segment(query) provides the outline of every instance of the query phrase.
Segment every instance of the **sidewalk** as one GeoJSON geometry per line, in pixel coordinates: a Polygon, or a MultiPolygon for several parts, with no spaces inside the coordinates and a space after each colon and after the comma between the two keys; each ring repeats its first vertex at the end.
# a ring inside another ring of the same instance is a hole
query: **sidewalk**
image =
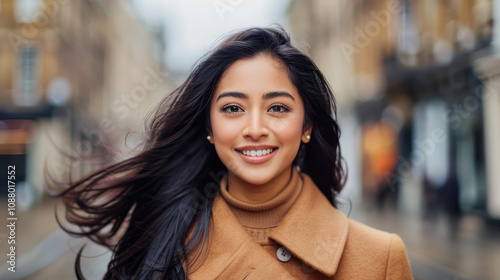
{"type": "MultiPolygon", "coordinates": [[[[16,267],[15,272],[7,271],[7,257],[6,253],[10,246],[7,242],[7,226],[0,227],[0,279],[5,280],[21,279],[26,280],[67,280],[76,279],[74,271],[74,264],[77,252],[84,243],[84,239],[71,237],[60,228],[55,219],[54,212],[57,199],[49,197],[43,197],[43,199],[28,210],[23,212],[18,209],[16,213],[17,218],[16,233],[16,267]]],[[[82,265],[89,279],[101,279],[111,255],[106,253],[106,249],[96,245],[86,246],[83,256],[93,256],[90,258],[82,257],[82,265]]],[[[7,221],[7,206],[5,197],[0,198],[0,209],[5,209],[5,211],[0,210],[0,220],[7,221]]],[[[64,220],[63,206],[59,204],[58,209],[60,219],[64,220]]]]}
{"type": "Polygon", "coordinates": [[[350,217],[363,223],[382,230],[398,234],[403,240],[407,249],[415,279],[448,279],[452,280],[467,279],[482,279],[489,280],[500,279],[500,228],[496,228],[486,225],[484,221],[479,215],[469,214],[453,220],[442,213],[436,213],[429,218],[422,218],[419,213],[410,213],[402,211],[397,211],[388,207],[380,211],[370,207],[358,208],[351,213],[350,217]]]}

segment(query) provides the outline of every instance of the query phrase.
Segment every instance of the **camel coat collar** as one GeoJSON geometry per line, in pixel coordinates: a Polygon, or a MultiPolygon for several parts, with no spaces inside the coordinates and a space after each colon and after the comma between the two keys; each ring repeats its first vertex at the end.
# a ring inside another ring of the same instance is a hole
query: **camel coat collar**
{"type": "MultiPolygon", "coordinates": [[[[293,255],[307,265],[329,277],[333,276],[336,272],[344,249],[348,233],[348,220],[345,215],[333,207],[307,174],[299,173],[304,185],[301,193],[294,204],[277,227],[271,231],[269,238],[288,249],[293,255]]],[[[207,258],[200,268],[190,273],[190,279],[216,279],[225,275],[230,271],[237,273],[250,273],[254,276],[262,275],[265,279],[288,279],[292,277],[285,268],[274,264],[277,259],[268,253],[250,236],[236,218],[223,198],[218,194],[214,199],[212,210],[213,218],[213,229],[211,226],[209,249],[207,258]]],[[[231,279],[239,279],[233,273],[231,279]]]]}

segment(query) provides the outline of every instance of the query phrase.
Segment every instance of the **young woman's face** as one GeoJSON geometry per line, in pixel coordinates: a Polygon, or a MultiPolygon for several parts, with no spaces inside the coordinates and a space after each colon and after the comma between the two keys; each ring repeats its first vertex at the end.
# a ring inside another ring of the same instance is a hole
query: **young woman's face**
{"type": "Polygon", "coordinates": [[[298,151],[301,141],[308,142],[306,135],[310,134],[310,129],[303,131],[304,111],[304,104],[299,94],[288,76],[288,72],[282,63],[264,54],[260,54],[252,58],[241,59],[232,64],[225,72],[219,82],[211,102],[210,115],[212,132],[210,141],[214,144],[218,155],[221,160],[228,169],[229,173],[248,183],[258,185],[267,183],[289,169],[298,151]]]}

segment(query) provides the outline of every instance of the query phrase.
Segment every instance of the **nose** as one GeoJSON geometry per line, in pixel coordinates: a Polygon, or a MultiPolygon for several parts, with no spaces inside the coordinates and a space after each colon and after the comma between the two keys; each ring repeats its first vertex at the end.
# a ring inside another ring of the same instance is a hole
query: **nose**
{"type": "Polygon", "coordinates": [[[253,140],[259,140],[259,138],[269,135],[269,131],[266,122],[265,116],[257,110],[253,110],[249,115],[247,121],[245,125],[245,127],[242,132],[244,137],[246,138],[250,138],[253,140]]]}

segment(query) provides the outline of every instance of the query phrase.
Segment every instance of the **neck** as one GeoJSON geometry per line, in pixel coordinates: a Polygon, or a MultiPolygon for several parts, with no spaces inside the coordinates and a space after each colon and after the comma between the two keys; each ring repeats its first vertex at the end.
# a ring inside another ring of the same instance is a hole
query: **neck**
{"type": "Polygon", "coordinates": [[[228,173],[228,192],[235,198],[241,201],[249,203],[262,203],[268,201],[274,197],[288,184],[291,179],[293,167],[291,167],[286,169],[280,174],[268,182],[260,185],[256,185],[243,181],[232,173],[228,173]]]}

